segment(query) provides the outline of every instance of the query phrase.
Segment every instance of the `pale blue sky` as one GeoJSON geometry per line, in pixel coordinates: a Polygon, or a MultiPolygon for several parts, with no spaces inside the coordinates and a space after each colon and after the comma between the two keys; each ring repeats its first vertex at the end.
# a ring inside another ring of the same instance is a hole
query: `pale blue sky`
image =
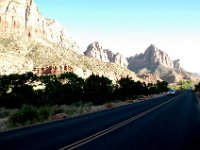
{"type": "Polygon", "coordinates": [[[119,52],[126,56],[134,55],[134,54],[142,52],[152,43],[162,50],[168,53],[172,59],[180,58],[184,68],[190,71],[196,72],[200,72],[200,67],[198,61],[198,50],[200,53],[200,0],[35,0],[35,2],[38,6],[41,13],[46,17],[55,19],[65,26],[70,35],[77,41],[82,51],[85,51],[89,44],[94,41],[99,41],[102,46],[112,50],[115,52],[119,52]]]}

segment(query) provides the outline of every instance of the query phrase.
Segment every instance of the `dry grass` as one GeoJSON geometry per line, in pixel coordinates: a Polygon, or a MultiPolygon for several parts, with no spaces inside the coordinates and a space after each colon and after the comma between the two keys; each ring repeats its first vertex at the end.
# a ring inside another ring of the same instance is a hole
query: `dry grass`
{"type": "MultiPolygon", "coordinates": [[[[50,107],[39,108],[38,110],[41,109],[45,109],[51,112],[57,110],[59,110],[59,113],[65,113],[68,115],[66,116],[73,117],[78,116],[91,113],[97,112],[109,109],[114,108],[139,102],[143,100],[148,100],[149,98],[161,96],[161,94],[157,94],[159,95],[144,96],[143,99],[137,100],[139,99],[128,100],[123,102],[121,101],[112,102],[106,103],[102,105],[93,105],[92,103],[88,103],[84,104],[80,102],[69,105],[54,106],[50,107]]],[[[18,110],[15,109],[11,110],[3,109],[5,108],[1,109],[0,110],[0,115],[1,113],[0,122],[0,131],[3,131],[8,130],[7,124],[10,114],[12,114],[18,110]]],[[[49,121],[50,120],[45,120],[41,122],[40,123],[49,121]]],[[[200,97],[200,93],[198,93],[199,98],[200,97]]]]}
{"type": "Polygon", "coordinates": [[[6,125],[8,121],[9,118],[7,117],[5,118],[0,119],[0,131],[3,131],[7,129],[7,125],[6,125]]]}

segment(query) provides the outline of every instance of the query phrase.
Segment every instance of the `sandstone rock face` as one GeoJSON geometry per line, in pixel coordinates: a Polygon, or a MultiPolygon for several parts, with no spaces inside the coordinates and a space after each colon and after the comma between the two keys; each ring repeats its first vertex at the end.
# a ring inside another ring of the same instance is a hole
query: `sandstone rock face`
{"type": "Polygon", "coordinates": [[[78,46],[77,45],[69,36],[61,25],[56,21],[51,19],[47,19],[42,16],[33,0],[1,0],[0,3],[0,33],[5,36],[11,34],[22,35],[28,38],[34,39],[39,41],[44,39],[50,42],[58,44],[63,47],[73,50],[78,50],[78,46]]]}
{"type": "Polygon", "coordinates": [[[71,39],[71,38],[61,25],[56,21],[51,19],[47,19],[42,16],[33,0],[0,0],[0,59],[1,57],[0,66],[0,74],[23,73],[27,71],[34,71],[34,66],[46,66],[47,70],[45,72],[51,71],[54,72],[53,69],[47,67],[53,65],[54,66],[59,64],[67,58],[65,58],[68,50],[78,52],[79,49],[75,41],[71,39]]]}
{"type": "Polygon", "coordinates": [[[181,69],[181,67],[180,60],[178,59],[173,61],[174,68],[181,69]]]}
{"type": "MultiPolygon", "coordinates": [[[[145,52],[135,56],[128,58],[128,62],[129,62],[128,68],[133,71],[139,73],[139,76],[144,76],[146,77],[146,73],[155,75],[156,77],[171,83],[172,82],[176,82],[184,79],[184,75],[181,67],[179,59],[175,60],[171,60],[171,58],[164,52],[159,49],[154,45],[150,45],[145,52]],[[140,73],[143,72],[143,74],[140,73]]],[[[149,76],[147,79],[149,78],[153,79],[153,78],[149,76]]]]}
{"type": "Polygon", "coordinates": [[[61,74],[65,72],[73,72],[73,68],[72,67],[67,65],[62,65],[54,66],[50,65],[52,66],[40,67],[34,67],[33,69],[33,73],[38,75],[42,75],[55,74],[61,74]]]}
{"type": "Polygon", "coordinates": [[[172,61],[169,56],[165,53],[159,49],[155,46],[154,45],[150,45],[145,52],[140,54],[133,57],[128,58],[129,65],[128,68],[133,71],[137,72],[142,69],[145,68],[146,68],[152,72],[154,72],[158,65],[161,65],[165,67],[165,68],[172,69],[179,69],[181,68],[180,64],[179,59],[172,61]]]}
{"type": "Polygon", "coordinates": [[[94,42],[90,44],[87,48],[87,50],[83,53],[87,56],[95,58],[105,62],[112,62],[117,64],[125,68],[127,68],[128,64],[128,63],[127,59],[120,54],[119,53],[115,54],[110,50],[108,49],[103,49],[103,48],[98,42],[94,42]]]}
{"type": "Polygon", "coordinates": [[[78,46],[69,36],[61,25],[57,22],[53,20],[44,18],[39,11],[35,3],[31,0],[0,0],[0,75],[6,74],[19,73],[19,74],[31,71],[38,75],[49,74],[59,74],[67,72],[73,72],[82,78],[86,78],[92,74],[102,75],[111,79],[115,81],[123,77],[129,76],[136,80],[140,80],[135,74],[135,73],[123,67],[127,67],[127,61],[124,57],[119,54],[113,54],[110,50],[106,50],[101,47],[96,43],[92,44],[88,49],[89,50],[87,53],[103,61],[101,61],[81,55],[77,53],[78,46]],[[104,63],[106,62],[115,62],[113,63],[104,63]],[[115,63],[120,64],[116,65],[115,63]],[[93,48],[95,51],[93,52],[93,48]]]}

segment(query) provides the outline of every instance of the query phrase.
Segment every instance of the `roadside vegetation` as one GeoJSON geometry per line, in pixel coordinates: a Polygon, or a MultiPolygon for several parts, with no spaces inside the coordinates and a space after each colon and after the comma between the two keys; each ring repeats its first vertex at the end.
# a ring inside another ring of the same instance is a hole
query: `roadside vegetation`
{"type": "Polygon", "coordinates": [[[75,116],[86,113],[92,111],[93,107],[97,107],[103,105],[108,108],[112,106],[114,102],[128,101],[127,100],[140,98],[147,95],[156,94],[164,92],[168,90],[168,83],[164,81],[157,81],[155,84],[151,83],[147,84],[139,81],[135,81],[128,77],[121,79],[114,84],[111,80],[103,76],[92,75],[85,79],[80,78],[76,74],[72,73],[65,73],[58,76],[54,75],[37,76],[30,72],[23,75],[16,74],[0,76],[0,126],[1,124],[1,119],[6,123],[6,127],[0,127],[3,128],[9,127],[10,128],[33,124],[50,120],[53,115],[60,113],[66,113],[68,117],[75,116]]]}
{"type": "Polygon", "coordinates": [[[195,91],[200,105],[200,81],[199,83],[195,85],[195,91]]]}
{"type": "Polygon", "coordinates": [[[170,83],[168,86],[169,89],[176,90],[176,91],[181,90],[188,90],[189,89],[194,90],[196,85],[191,81],[187,80],[183,81],[180,81],[172,85],[170,83]]]}

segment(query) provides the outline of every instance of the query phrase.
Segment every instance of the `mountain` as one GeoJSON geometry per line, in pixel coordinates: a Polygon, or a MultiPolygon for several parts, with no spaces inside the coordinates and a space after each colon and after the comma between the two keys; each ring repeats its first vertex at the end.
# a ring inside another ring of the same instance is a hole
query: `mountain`
{"type": "Polygon", "coordinates": [[[169,56],[154,45],[150,45],[144,53],[127,58],[118,53],[114,53],[108,49],[104,49],[98,42],[94,42],[89,45],[83,55],[79,50],[78,44],[73,40],[64,28],[64,27],[54,20],[43,17],[33,0],[0,0],[0,75],[16,73],[23,73],[31,71],[38,75],[49,74],[58,74],[66,72],[73,72],[81,77],[85,78],[93,74],[107,77],[115,81],[123,77],[131,77],[135,80],[139,80],[149,82],[154,82],[161,79],[170,82],[176,82],[182,80],[189,80],[198,81],[196,76],[184,70],[181,66],[179,60],[171,60],[169,56]]]}
{"type": "Polygon", "coordinates": [[[167,53],[157,48],[155,45],[151,44],[146,50],[144,53],[138,54],[134,56],[129,57],[128,60],[128,69],[135,72],[136,73],[141,77],[141,76],[145,76],[148,74],[152,74],[157,77],[170,83],[177,82],[181,80],[191,80],[195,82],[199,81],[198,80],[193,74],[186,71],[181,67],[180,61],[179,59],[175,60],[172,60],[167,53]]]}
{"type": "Polygon", "coordinates": [[[57,21],[50,19],[45,18],[42,16],[33,0],[2,0],[4,1],[0,1],[0,29],[1,37],[9,37],[12,35],[16,37],[17,36],[22,36],[28,38],[32,40],[43,42],[47,42],[46,41],[58,44],[66,49],[77,50],[78,48],[77,44],[70,37],[65,30],[57,21]]]}
{"type": "Polygon", "coordinates": [[[153,44],[149,46],[144,53],[138,54],[134,56],[128,58],[128,64],[129,62],[128,68],[133,71],[138,72],[142,69],[145,68],[151,72],[154,72],[157,68],[160,65],[166,68],[171,69],[181,69],[179,59],[174,61],[170,59],[170,58],[167,53],[165,53],[159,49],[154,45],[153,44]]]}
{"type": "MultiPolygon", "coordinates": [[[[62,26],[57,21],[43,17],[33,0],[1,0],[0,3],[0,75],[6,74],[19,73],[24,73],[30,71],[40,75],[49,73],[58,74],[66,72],[73,72],[82,77],[85,78],[92,74],[103,75],[115,81],[123,77],[129,76],[136,80],[140,80],[140,78],[135,75],[135,73],[123,67],[114,63],[108,63],[92,58],[85,56],[80,53],[77,43],[73,40],[62,26]]],[[[120,61],[122,55],[116,54],[113,58],[115,62],[120,61]]]]}
{"type": "Polygon", "coordinates": [[[128,64],[128,63],[127,59],[123,56],[121,54],[117,53],[116,54],[111,51],[112,50],[107,49],[103,49],[103,47],[98,43],[100,42],[94,42],[90,44],[87,48],[87,50],[83,53],[87,56],[101,60],[105,62],[112,62],[117,64],[125,68],[127,68],[128,64]]]}

